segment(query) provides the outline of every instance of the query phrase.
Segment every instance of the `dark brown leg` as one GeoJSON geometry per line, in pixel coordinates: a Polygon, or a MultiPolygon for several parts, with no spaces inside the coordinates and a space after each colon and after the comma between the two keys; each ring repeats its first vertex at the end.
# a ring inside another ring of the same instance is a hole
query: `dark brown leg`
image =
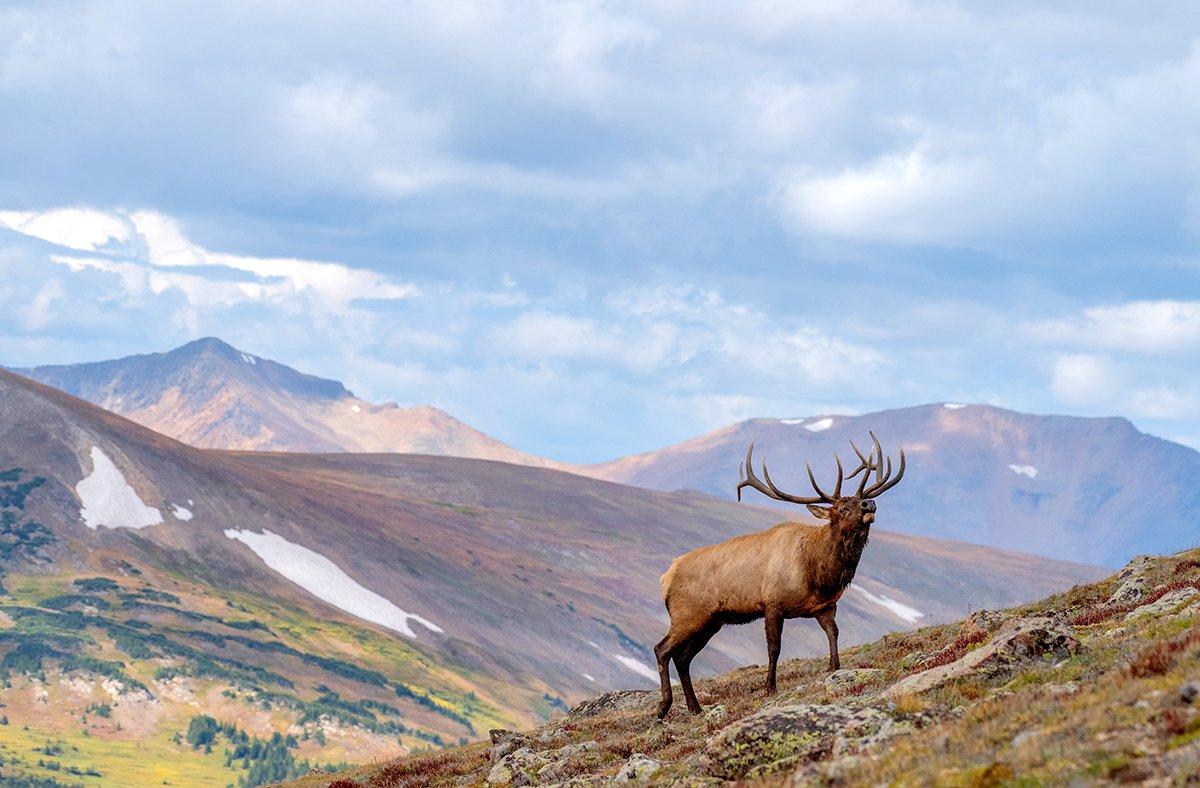
{"type": "Polygon", "coordinates": [[[832,607],[815,617],[827,636],[829,645],[829,670],[834,671],[840,669],[840,660],[838,652],[838,627],[835,620],[836,610],[836,604],[832,607]]]}
{"type": "Polygon", "coordinates": [[[703,649],[720,628],[718,624],[708,626],[689,639],[674,656],[674,660],[687,706],[689,711],[694,714],[699,714],[702,710],[693,688],[690,673],[690,665],[695,656],[703,649]]]}
{"type": "Polygon", "coordinates": [[[657,718],[661,720],[670,710],[673,699],[669,669],[670,660],[673,649],[678,645],[672,638],[672,634],[670,631],[654,648],[660,679],[661,699],[657,711],[657,718]]]}
{"type": "Polygon", "coordinates": [[[780,611],[767,611],[765,618],[765,624],[768,658],[768,667],[766,691],[769,696],[776,693],[777,664],[781,649],[781,640],[784,617],[780,611]]]}

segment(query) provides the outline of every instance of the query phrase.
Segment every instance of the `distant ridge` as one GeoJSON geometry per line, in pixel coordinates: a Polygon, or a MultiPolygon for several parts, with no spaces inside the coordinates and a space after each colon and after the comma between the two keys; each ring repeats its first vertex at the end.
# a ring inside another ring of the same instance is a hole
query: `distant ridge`
{"type": "Polygon", "coordinates": [[[725,498],[734,498],[734,481],[749,442],[756,441],[755,458],[768,460],[774,480],[784,488],[808,489],[804,464],[811,461],[819,480],[832,480],[834,452],[846,457],[851,439],[862,445],[871,429],[890,447],[905,445],[910,469],[903,483],[888,495],[888,527],[912,534],[964,540],[1083,563],[1119,566],[1136,553],[1166,553],[1196,546],[1200,537],[1200,453],[1188,447],[1142,433],[1124,418],[1092,418],[1025,414],[988,405],[938,403],[853,416],[822,414],[804,418],[747,420],[665,448],[586,467],[579,472],[617,482],[664,490],[689,488],[725,498]]]}
{"type": "Polygon", "coordinates": [[[219,339],[210,337],[193,341],[171,351],[82,364],[43,366],[13,371],[86,400],[188,444],[203,448],[304,452],[368,452],[413,453],[480,458],[541,467],[561,467],[556,463],[516,450],[431,406],[401,408],[393,403],[376,404],[357,398],[339,382],[302,373],[281,363],[244,352],[219,339]]]}

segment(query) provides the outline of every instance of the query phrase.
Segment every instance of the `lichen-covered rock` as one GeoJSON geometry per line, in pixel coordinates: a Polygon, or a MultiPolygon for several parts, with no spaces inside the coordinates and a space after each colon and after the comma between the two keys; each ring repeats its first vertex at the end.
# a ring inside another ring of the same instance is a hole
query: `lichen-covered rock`
{"type": "Polygon", "coordinates": [[[1117,576],[1118,588],[1106,602],[1110,605],[1134,603],[1146,594],[1149,584],[1148,576],[1155,564],[1154,557],[1147,555],[1139,555],[1130,560],[1120,571],[1117,576]]]}
{"type": "Polygon", "coordinates": [[[713,726],[718,725],[726,720],[728,716],[728,712],[726,706],[722,704],[718,704],[710,707],[704,713],[704,721],[707,726],[713,726]]]}
{"type": "Polygon", "coordinates": [[[510,753],[518,749],[529,745],[530,741],[527,735],[504,729],[491,729],[489,735],[493,746],[488,753],[489,761],[495,763],[510,753]]]}
{"type": "Polygon", "coordinates": [[[583,701],[571,709],[567,714],[568,719],[578,719],[590,717],[615,711],[624,711],[650,709],[657,701],[659,696],[657,692],[642,690],[621,690],[604,694],[600,696],[583,701]]]}
{"type": "Polygon", "coordinates": [[[551,763],[550,759],[540,753],[536,753],[527,747],[522,747],[502,757],[492,768],[489,772],[485,782],[490,785],[513,786],[520,786],[536,784],[538,772],[551,763]]]}
{"type": "Polygon", "coordinates": [[[755,778],[808,761],[820,759],[832,752],[839,734],[844,736],[853,731],[879,727],[886,717],[880,710],[868,707],[855,708],[836,705],[797,705],[769,708],[732,724],[708,742],[702,763],[706,774],[724,779],[755,778]]]}
{"type": "Polygon", "coordinates": [[[843,668],[830,673],[825,679],[826,687],[833,688],[851,686],[867,683],[877,678],[883,674],[882,669],[868,668],[843,668]]]}
{"type": "Polygon", "coordinates": [[[523,746],[503,756],[489,771],[486,781],[489,785],[508,785],[517,786],[558,783],[566,779],[566,769],[572,758],[597,749],[599,745],[596,741],[587,741],[542,752],[536,752],[527,746],[523,746]]]}
{"type": "Polygon", "coordinates": [[[654,776],[662,767],[661,762],[641,753],[634,753],[628,759],[615,777],[614,782],[625,783],[646,780],[654,776]]]}
{"type": "Polygon", "coordinates": [[[1129,621],[1146,615],[1161,616],[1174,613],[1200,602],[1200,591],[1190,587],[1183,587],[1170,592],[1153,602],[1141,605],[1126,615],[1125,620],[1129,621]]]}
{"type": "Polygon", "coordinates": [[[1006,611],[983,610],[972,612],[963,622],[963,629],[975,630],[989,632],[1013,618],[1013,614],[1006,611]]]}
{"type": "Polygon", "coordinates": [[[1020,665],[1048,658],[1054,661],[1062,660],[1078,651],[1081,646],[1070,627],[1049,617],[1036,617],[1024,619],[1014,619],[1005,623],[991,641],[954,662],[905,677],[886,689],[883,695],[893,698],[927,691],[954,679],[971,674],[1000,675],[1020,665]]]}

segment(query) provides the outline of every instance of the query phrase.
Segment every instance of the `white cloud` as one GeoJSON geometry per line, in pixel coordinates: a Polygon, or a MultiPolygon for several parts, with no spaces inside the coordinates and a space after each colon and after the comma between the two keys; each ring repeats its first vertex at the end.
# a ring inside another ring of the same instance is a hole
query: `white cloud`
{"type": "Polygon", "coordinates": [[[563,360],[580,359],[611,363],[641,372],[651,371],[665,362],[676,346],[678,331],[674,325],[659,321],[636,327],[602,324],[596,320],[538,310],[522,314],[507,324],[497,328],[493,335],[493,345],[498,353],[530,360],[563,360]]]}
{"type": "Polygon", "coordinates": [[[984,166],[980,162],[953,159],[935,160],[924,150],[912,150],[885,156],[861,166],[852,167],[833,175],[811,175],[803,172],[785,176],[780,188],[780,202],[785,215],[801,229],[850,238],[921,243],[959,241],[969,236],[992,203],[984,197],[989,186],[984,166]]]}
{"type": "Polygon", "coordinates": [[[137,243],[144,249],[144,258],[55,255],[51,259],[76,271],[85,268],[118,274],[130,293],[149,291],[158,294],[175,287],[185,293],[190,303],[203,305],[239,303],[243,301],[278,300],[309,291],[332,306],[341,307],[355,299],[405,299],[420,293],[414,285],[396,282],[390,276],[337,263],[285,258],[264,258],[209,251],[188,239],[176,219],[153,211],[101,211],[77,209],[63,209],[34,214],[0,213],[0,222],[15,230],[69,248],[87,252],[101,251],[115,240],[127,245],[137,243]],[[181,267],[214,269],[209,273],[170,270],[181,267]],[[222,268],[254,275],[250,277],[222,275],[222,268]]]}
{"type": "Polygon", "coordinates": [[[1026,329],[1035,337],[1046,342],[1086,347],[1146,353],[1169,353],[1181,351],[1200,351],[1200,301],[1156,300],[1090,307],[1075,317],[1032,323],[1026,329]]]}
{"type": "Polygon", "coordinates": [[[0,226],[59,245],[86,251],[97,251],[115,242],[128,242],[136,230],[127,218],[119,214],[87,208],[62,208],[43,212],[25,211],[0,211],[0,226]]]}
{"type": "Polygon", "coordinates": [[[1062,355],[1055,361],[1051,386],[1053,393],[1063,402],[1073,405],[1089,405],[1106,401],[1116,384],[1115,375],[1110,363],[1103,357],[1085,354],[1062,355]]]}

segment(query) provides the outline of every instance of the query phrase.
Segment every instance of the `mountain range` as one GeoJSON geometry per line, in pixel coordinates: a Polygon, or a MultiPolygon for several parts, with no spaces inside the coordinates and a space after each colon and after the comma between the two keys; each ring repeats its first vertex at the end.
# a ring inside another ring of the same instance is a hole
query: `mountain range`
{"type": "MultiPolygon", "coordinates": [[[[0,557],[5,594],[0,605],[0,665],[7,682],[0,695],[8,713],[30,721],[24,729],[0,726],[0,755],[34,761],[30,751],[49,739],[94,755],[95,772],[162,781],[161,764],[178,764],[195,784],[225,784],[251,761],[224,763],[189,744],[193,733],[221,723],[262,739],[281,731],[296,740],[279,758],[363,760],[383,753],[473,738],[488,727],[528,722],[596,689],[654,683],[649,647],[666,627],[657,578],[674,556],[694,546],[771,525],[779,513],[690,491],[658,492],[546,469],[478,459],[401,454],[228,452],[189,446],[55,389],[9,372],[0,372],[0,557]]],[[[956,618],[971,609],[1015,604],[1096,576],[1096,569],[984,547],[908,536],[877,530],[839,618],[845,643],[866,641],[888,632],[956,618]]],[[[722,632],[696,664],[701,673],[762,660],[761,630],[751,627],[722,632]]],[[[785,654],[819,652],[825,638],[812,622],[799,621],[785,629],[785,654]]],[[[889,499],[881,500],[881,525],[889,525],[889,499]]]]}
{"type": "Polygon", "coordinates": [[[200,448],[302,452],[369,452],[414,453],[474,457],[549,468],[556,463],[518,451],[431,406],[403,408],[394,403],[374,404],[356,397],[339,382],[305,374],[277,362],[243,352],[216,338],[202,338],[170,351],[84,364],[42,366],[17,372],[129,418],[160,433],[200,448]]]}
{"type": "Polygon", "coordinates": [[[781,485],[807,490],[805,462],[812,462],[819,481],[832,482],[834,452],[849,453],[848,440],[866,441],[870,429],[889,445],[905,445],[911,468],[907,480],[889,495],[888,528],[916,535],[966,541],[1082,563],[1117,566],[1134,554],[1166,552],[1195,545],[1200,523],[1200,452],[1141,432],[1125,419],[1025,414],[984,404],[940,403],[853,416],[822,414],[800,418],[747,420],[665,448],[593,465],[570,465],[524,453],[478,431],[435,408],[372,404],[354,396],[340,383],[307,375],[208,337],[171,351],[102,362],[17,370],[26,375],[197,447],[302,452],[395,452],[478,458],[562,470],[624,484],[666,491],[693,490],[732,499],[739,466],[752,440],[781,485]]]}

